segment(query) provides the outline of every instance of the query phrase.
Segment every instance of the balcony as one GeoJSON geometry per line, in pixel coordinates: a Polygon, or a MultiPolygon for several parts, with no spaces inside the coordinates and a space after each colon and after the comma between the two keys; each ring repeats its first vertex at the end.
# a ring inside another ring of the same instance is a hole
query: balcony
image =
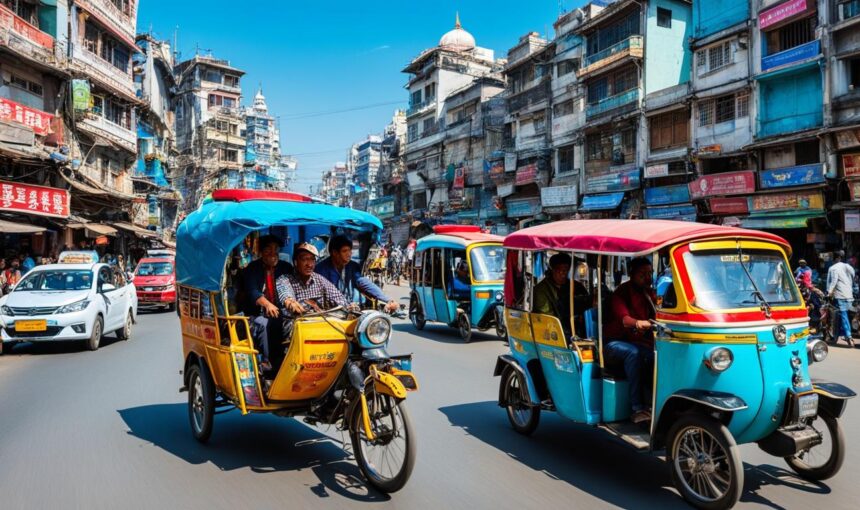
{"type": "Polygon", "coordinates": [[[95,115],[91,115],[78,121],[77,126],[84,131],[104,139],[112,143],[133,154],[137,154],[137,136],[134,131],[125,128],[103,117],[95,115]]]}
{"type": "Polygon", "coordinates": [[[773,70],[777,68],[787,67],[819,56],[821,52],[820,40],[817,39],[774,54],[762,57],[761,62],[761,71],[765,72],[773,70]]]}
{"type": "Polygon", "coordinates": [[[840,22],[857,17],[860,13],[860,0],[851,0],[849,1],[840,3],[837,5],[837,9],[838,21],[840,22]]]}
{"type": "Polygon", "coordinates": [[[577,72],[577,77],[581,79],[598,71],[604,70],[608,69],[611,65],[621,61],[627,57],[643,58],[643,37],[640,35],[634,35],[596,53],[586,56],[583,61],[584,66],[577,72]]]}
{"type": "Polygon", "coordinates": [[[53,37],[25,21],[4,5],[0,4],[0,46],[6,46],[22,56],[53,67],[57,66],[61,63],[55,52],[55,42],[53,37]]]}
{"type": "Polygon", "coordinates": [[[436,98],[437,97],[433,96],[419,103],[411,104],[407,110],[407,117],[422,113],[430,109],[430,107],[436,105],[436,98]]]}
{"type": "Polygon", "coordinates": [[[136,26],[136,2],[130,2],[130,8],[131,12],[128,14],[124,13],[109,0],[75,0],[75,2],[85,9],[91,12],[95,12],[105,19],[104,21],[110,22],[115,27],[122,31],[125,35],[134,41],[136,26]]]}
{"type": "Polygon", "coordinates": [[[603,99],[596,103],[586,105],[586,119],[589,120],[615,110],[624,108],[627,111],[635,109],[638,105],[639,95],[639,89],[635,88],[628,91],[612,96],[603,99]]]}
{"type": "MultiPolygon", "coordinates": [[[[129,98],[137,100],[134,83],[130,72],[125,72],[86,49],[81,44],[76,44],[73,49],[72,58],[72,67],[79,71],[83,72],[104,86],[124,95],[129,98]]],[[[129,70],[131,67],[131,63],[129,63],[129,70]]]]}

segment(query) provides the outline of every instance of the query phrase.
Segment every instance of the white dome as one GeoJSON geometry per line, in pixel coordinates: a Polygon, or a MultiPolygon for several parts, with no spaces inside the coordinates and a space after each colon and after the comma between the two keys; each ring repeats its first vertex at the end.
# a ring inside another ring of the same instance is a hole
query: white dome
{"type": "Polygon", "coordinates": [[[254,104],[253,106],[254,110],[265,113],[267,112],[267,106],[264,95],[262,93],[262,87],[260,87],[254,98],[254,104]]]}
{"type": "Polygon", "coordinates": [[[463,29],[460,23],[458,13],[457,15],[454,29],[444,34],[440,40],[439,45],[441,48],[458,52],[471,50],[475,48],[476,44],[475,39],[470,33],[463,29]]]}

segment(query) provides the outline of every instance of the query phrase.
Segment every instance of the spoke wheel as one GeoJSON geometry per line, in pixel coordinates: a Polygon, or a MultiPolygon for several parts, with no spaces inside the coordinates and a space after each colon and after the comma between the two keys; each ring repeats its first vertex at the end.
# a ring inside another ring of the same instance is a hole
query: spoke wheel
{"type": "Polygon", "coordinates": [[[423,312],[416,296],[414,294],[410,299],[409,312],[409,316],[411,321],[415,328],[419,330],[423,330],[426,324],[426,320],[424,316],[423,312]]]}
{"type": "Polygon", "coordinates": [[[404,400],[398,400],[391,396],[378,393],[371,389],[367,389],[367,402],[370,419],[371,429],[376,437],[372,440],[368,439],[363,424],[363,417],[359,397],[356,402],[350,415],[350,436],[358,465],[370,485],[385,493],[396,492],[405,486],[413,470],[416,452],[416,441],[404,400]]]}
{"type": "Polygon", "coordinates": [[[528,435],[532,434],[539,424],[540,414],[540,409],[532,405],[529,400],[527,391],[519,373],[509,367],[504,373],[501,384],[503,385],[501,393],[504,399],[503,404],[505,408],[510,422],[515,431],[524,435],[528,435]]]}
{"type": "Polygon", "coordinates": [[[844,460],[845,452],[845,441],[843,431],[838,419],[825,411],[820,411],[819,415],[808,424],[820,434],[822,439],[821,443],[785,459],[788,464],[797,474],[806,479],[818,481],[830,478],[836,474],[840,469],[844,460]]]}
{"type": "Polygon", "coordinates": [[[458,316],[457,321],[457,325],[459,333],[464,342],[468,343],[471,341],[472,333],[472,329],[470,321],[468,316],[465,312],[461,312],[458,316]]]}
{"type": "Polygon", "coordinates": [[[674,484],[683,497],[694,507],[711,510],[730,508],[739,500],[743,487],[743,470],[737,446],[733,437],[724,425],[706,416],[689,414],[681,417],[671,428],[669,434],[669,461],[674,484]]]}
{"type": "Polygon", "coordinates": [[[191,364],[188,375],[188,409],[189,419],[193,436],[201,443],[207,442],[212,432],[215,401],[214,383],[207,368],[201,364],[191,364]]]}

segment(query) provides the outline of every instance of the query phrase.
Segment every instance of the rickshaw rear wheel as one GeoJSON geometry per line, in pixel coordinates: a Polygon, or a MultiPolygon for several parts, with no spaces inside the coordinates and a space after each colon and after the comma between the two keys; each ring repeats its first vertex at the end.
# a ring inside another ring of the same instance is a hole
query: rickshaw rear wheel
{"type": "Polygon", "coordinates": [[[845,437],[839,419],[826,411],[821,410],[816,420],[811,420],[810,425],[815,427],[816,421],[822,420],[830,437],[831,449],[825,461],[817,464],[809,455],[822,445],[818,445],[796,455],[784,458],[788,465],[801,477],[809,480],[818,481],[833,477],[840,469],[844,461],[845,453],[845,437]]]}
{"type": "Polygon", "coordinates": [[[202,363],[195,363],[190,366],[188,373],[188,412],[192,433],[197,441],[203,443],[207,442],[212,433],[215,401],[215,392],[214,383],[207,367],[202,363]]]}
{"type": "Polygon", "coordinates": [[[426,320],[424,316],[423,312],[420,308],[420,305],[415,295],[412,295],[410,299],[409,312],[409,316],[411,321],[417,330],[423,330],[426,324],[426,320]]]}
{"type": "Polygon", "coordinates": [[[737,503],[742,493],[744,481],[743,468],[737,444],[725,425],[707,416],[696,414],[686,414],[681,416],[669,430],[668,437],[667,459],[669,464],[673,483],[684,499],[694,507],[707,510],[713,510],[731,508],[737,503]]]}
{"type": "Polygon", "coordinates": [[[410,418],[406,408],[405,401],[368,389],[366,396],[372,429],[377,437],[372,441],[368,440],[364,430],[360,400],[357,395],[349,419],[350,438],[357,464],[365,478],[371,486],[384,493],[393,493],[403,488],[410,477],[415,464],[416,442],[410,418]],[[392,462],[397,471],[393,473],[382,473],[387,468],[392,468],[392,462]],[[402,455],[402,459],[389,460],[390,457],[397,457],[402,455]],[[375,460],[371,457],[382,457],[375,460]]]}
{"type": "Polygon", "coordinates": [[[513,369],[507,368],[504,373],[501,381],[504,400],[503,404],[506,410],[508,418],[514,430],[519,433],[527,436],[532,434],[536,429],[539,424],[540,418],[540,409],[530,404],[527,393],[525,383],[519,373],[513,369]]]}
{"type": "Polygon", "coordinates": [[[472,334],[472,330],[471,323],[468,316],[465,312],[459,312],[457,319],[457,325],[459,333],[464,342],[469,343],[471,340],[472,334]]]}

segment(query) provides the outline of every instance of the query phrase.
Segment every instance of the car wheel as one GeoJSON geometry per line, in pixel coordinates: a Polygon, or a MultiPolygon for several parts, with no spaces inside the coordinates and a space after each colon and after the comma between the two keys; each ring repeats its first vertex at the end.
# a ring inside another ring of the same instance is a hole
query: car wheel
{"type": "Polygon", "coordinates": [[[103,332],[103,318],[99,315],[96,319],[92,328],[91,336],[87,341],[87,348],[92,351],[96,351],[99,347],[101,339],[103,332]]]}
{"type": "Polygon", "coordinates": [[[116,331],[116,335],[118,339],[124,341],[130,339],[131,330],[133,319],[132,311],[130,310],[128,313],[127,318],[122,329],[116,331]]]}

